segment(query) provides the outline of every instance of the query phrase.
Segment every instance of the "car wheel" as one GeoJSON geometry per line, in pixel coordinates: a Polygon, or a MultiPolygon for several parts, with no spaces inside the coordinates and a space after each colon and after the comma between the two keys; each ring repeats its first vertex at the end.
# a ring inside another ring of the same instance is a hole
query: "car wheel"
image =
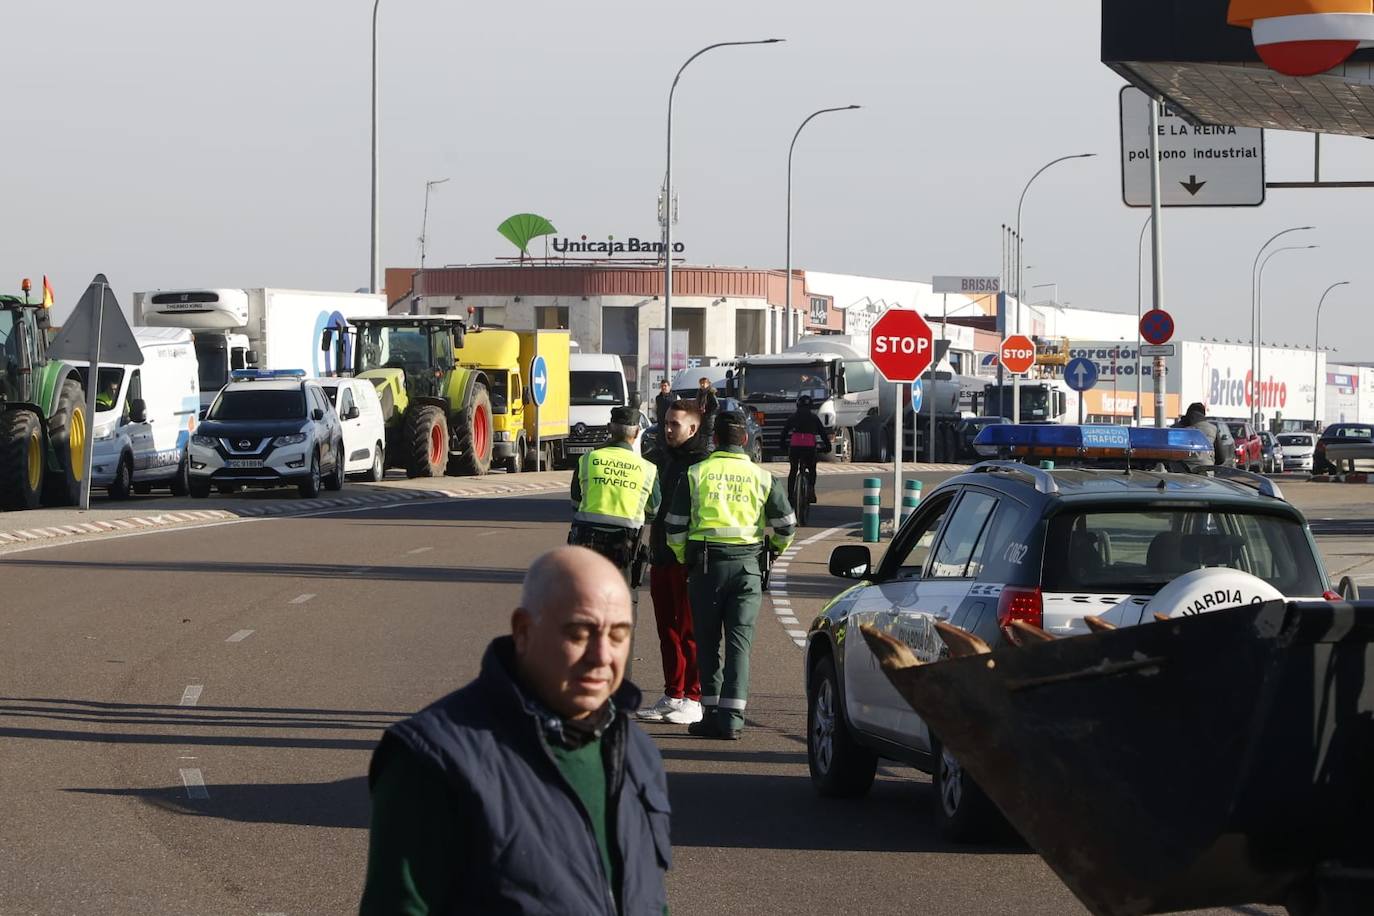
{"type": "Polygon", "coordinates": [[[200,499],[206,498],[210,495],[211,485],[209,480],[200,480],[196,478],[190,478],[188,488],[189,495],[193,498],[200,499]]]}
{"type": "Polygon", "coordinates": [[[385,457],[384,446],[382,442],[378,441],[374,445],[372,465],[366,475],[366,480],[370,482],[379,482],[383,480],[385,475],[385,457]]]}
{"type": "Polygon", "coordinates": [[[980,843],[992,838],[1001,822],[1000,813],[958,761],[936,738],[931,745],[936,768],[932,780],[935,820],[941,835],[948,840],[961,843],[980,843]]]}
{"type": "Polygon", "coordinates": [[[309,474],[298,486],[299,495],[305,499],[314,499],[320,494],[322,483],[318,452],[312,455],[309,474]]]}
{"type": "Polygon", "coordinates": [[[854,740],[846,721],[833,659],[827,655],[819,660],[813,668],[808,702],[807,725],[807,754],[812,783],[821,796],[846,798],[864,796],[874,782],[878,756],[854,740]]]}
{"type": "Polygon", "coordinates": [[[123,500],[128,499],[132,491],[132,461],[126,454],[120,457],[115,475],[107,490],[108,496],[114,500],[123,500]]]}
{"type": "Polygon", "coordinates": [[[523,473],[525,469],[526,445],[524,438],[519,438],[516,443],[512,455],[505,461],[505,468],[508,473],[516,474],[523,473]]]}
{"type": "Polygon", "coordinates": [[[322,478],[324,488],[330,491],[339,491],[343,489],[345,478],[345,456],[343,444],[339,443],[334,450],[334,470],[328,475],[322,478]]]}
{"type": "Polygon", "coordinates": [[[170,490],[173,496],[184,497],[189,493],[189,456],[184,453],[181,460],[176,475],[171,479],[170,490]]]}

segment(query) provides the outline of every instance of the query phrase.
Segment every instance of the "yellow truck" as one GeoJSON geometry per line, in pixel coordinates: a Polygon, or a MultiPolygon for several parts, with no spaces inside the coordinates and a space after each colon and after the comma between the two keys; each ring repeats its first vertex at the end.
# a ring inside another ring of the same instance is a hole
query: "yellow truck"
{"type": "Polygon", "coordinates": [[[493,420],[492,461],[515,473],[534,468],[537,412],[539,446],[543,453],[541,466],[548,469],[564,459],[563,451],[569,432],[570,385],[569,381],[570,333],[564,330],[513,330],[472,328],[464,335],[462,347],[455,352],[460,367],[482,370],[488,378],[493,420]],[[548,373],[546,401],[537,410],[530,393],[530,368],[535,356],[542,356],[548,373]]]}

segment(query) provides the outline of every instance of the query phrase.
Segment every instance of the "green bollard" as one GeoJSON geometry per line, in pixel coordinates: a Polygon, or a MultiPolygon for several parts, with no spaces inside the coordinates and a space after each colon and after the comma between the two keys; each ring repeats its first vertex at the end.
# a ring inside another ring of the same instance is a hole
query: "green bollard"
{"type": "Polygon", "coordinates": [[[864,480],[863,499],[863,538],[866,543],[878,543],[880,539],[880,510],[882,483],[881,478],[871,477],[864,480]]]}
{"type": "Polygon", "coordinates": [[[904,481],[903,508],[903,519],[908,518],[916,509],[920,501],[923,484],[920,480],[910,479],[904,481]]]}

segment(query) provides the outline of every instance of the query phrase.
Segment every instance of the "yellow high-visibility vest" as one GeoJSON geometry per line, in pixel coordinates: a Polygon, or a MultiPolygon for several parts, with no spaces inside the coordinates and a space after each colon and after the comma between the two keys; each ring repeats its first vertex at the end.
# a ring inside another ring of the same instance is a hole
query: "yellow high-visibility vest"
{"type": "Polygon", "coordinates": [[[572,519],[576,523],[636,529],[644,526],[646,509],[657,475],[657,467],[628,449],[617,447],[602,447],[583,456],[578,465],[581,501],[572,519]]]}

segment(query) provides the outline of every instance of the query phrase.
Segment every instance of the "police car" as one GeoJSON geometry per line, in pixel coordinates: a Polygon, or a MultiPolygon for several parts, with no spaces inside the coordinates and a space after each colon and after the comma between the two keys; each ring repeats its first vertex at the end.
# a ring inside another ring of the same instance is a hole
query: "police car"
{"type": "Polygon", "coordinates": [[[933,775],[936,820],[948,839],[983,840],[997,825],[996,810],[887,679],[857,628],[867,624],[905,643],[923,662],[936,661],[947,651],[934,625],[942,621],[978,636],[995,649],[1016,635],[1013,621],[1022,621],[1060,638],[1089,633],[1091,626],[1128,626],[1278,597],[1337,600],[1305,519],[1266,477],[1231,468],[1185,471],[1211,459],[1211,446],[1196,429],[1001,425],[983,430],[974,442],[981,454],[998,456],[934,487],[900,528],[883,557],[874,563],[865,545],[839,545],[830,556],[830,573],[858,582],[828,603],[809,628],[805,673],[808,702],[808,754],[813,785],[824,796],[858,796],[868,792],[879,757],[905,762],[933,775]]]}
{"type": "Polygon", "coordinates": [[[303,498],[315,498],[322,489],[339,490],[343,486],[346,462],[340,420],[327,395],[300,370],[235,370],[189,441],[189,484],[192,497],[206,498],[213,486],[226,494],[244,486],[257,488],[296,485],[303,498]]]}

